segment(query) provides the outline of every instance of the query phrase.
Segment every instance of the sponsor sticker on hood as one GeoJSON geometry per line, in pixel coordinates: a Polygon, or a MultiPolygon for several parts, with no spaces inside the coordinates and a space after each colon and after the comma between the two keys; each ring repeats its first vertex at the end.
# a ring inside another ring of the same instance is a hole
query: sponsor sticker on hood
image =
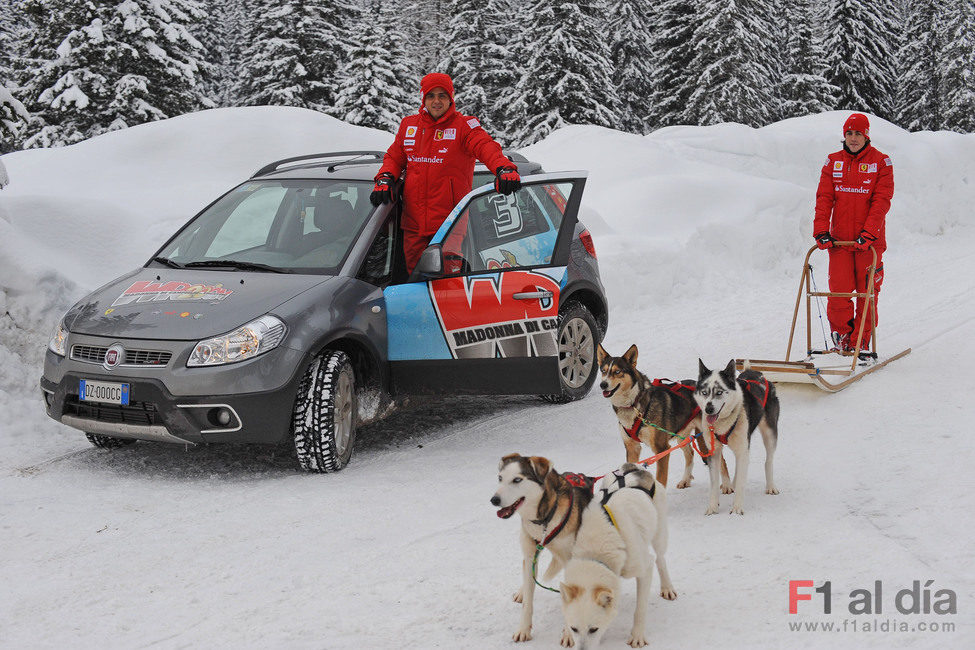
{"type": "Polygon", "coordinates": [[[233,294],[235,290],[225,289],[221,283],[210,285],[203,283],[195,283],[175,281],[152,281],[140,280],[134,282],[113,301],[112,307],[123,305],[162,301],[221,301],[233,294]]]}

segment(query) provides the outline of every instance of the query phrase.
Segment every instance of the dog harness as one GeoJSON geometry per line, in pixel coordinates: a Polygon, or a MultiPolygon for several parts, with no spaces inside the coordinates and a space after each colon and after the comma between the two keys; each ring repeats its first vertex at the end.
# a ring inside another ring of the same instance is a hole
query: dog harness
{"type": "MultiPolygon", "coordinates": [[[[608,505],[609,499],[619,491],[618,489],[611,492],[603,488],[603,496],[601,500],[601,506],[610,523],[616,528],[619,528],[614,515],[608,505]]],[[[642,491],[652,500],[654,498],[656,482],[648,489],[638,485],[628,486],[624,484],[624,475],[617,475],[616,480],[620,488],[628,487],[642,491]]]]}
{"type": "MultiPolygon", "coordinates": [[[[665,388],[675,395],[693,402],[693,395],[696,385],[693,381],[681,382],[677,382],[667,379],[656,378],[650,384],[656,388],[665,388]]],[[[637,442],[641,442],[638,433],[645,423],[643,416],[638,410],[633,423],[629,428],[623,427],[624,430],[630,438],[637,442]]],[[[692,413],[690,417],[679,430],[683,430],[692,421],[700,414],[700,407],[695,404],[692,413]]]]}
{"type": "MultiPolygon", "coordinates": [[[[735,421],[724,434],[714,434],[718,441],[725,445],[729,444],[728,443],[728,439],[731,433],[736,427],[740,418],[740,414],[735,421]]],[[[713,429],[713,425],[709,425],[709,430],[714,433],[713,429]]]]}
{"type": "Polygon", "coordinates": [[[760,400],[763,410],[767,404],[768,397],[770,392],[768,381],[764,376],[759,380],[755,380],[738,378],[739,384],[743,383],[742,387],[748,390],[756,400],[760,400]]]}

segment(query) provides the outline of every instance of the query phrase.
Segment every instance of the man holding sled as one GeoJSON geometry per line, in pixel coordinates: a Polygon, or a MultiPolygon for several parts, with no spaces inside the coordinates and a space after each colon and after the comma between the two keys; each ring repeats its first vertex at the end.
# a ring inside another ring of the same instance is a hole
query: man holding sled
{"type": "MultiPolygon", "coordinates": [[[[842,150],[829,155],[823,168],[817,192],[813,232],[818,248],[829,250],[829,291],[841,293],[866,292],[873,258],[871,245],[877,254],[873,278],[875,306],[884,275],[882,256],[886,248],[885,219],[891,204],[894,188],[892,163],[889,157],[871,145],[868,116],[853,112],[843,125],[844,139],[842,150]],[[854,246],[836,246],[835,241],[854,241],[854,246]]],[[[827,316],[831,326],[834,349],[841,352],[851,352],[855,350],[866,300],[857,297],[855,310],[851,298],[829,297],[827,304],[827,316]]],[[[876,312],[864,321],[860,348],[868,349],[876,312]]]]}

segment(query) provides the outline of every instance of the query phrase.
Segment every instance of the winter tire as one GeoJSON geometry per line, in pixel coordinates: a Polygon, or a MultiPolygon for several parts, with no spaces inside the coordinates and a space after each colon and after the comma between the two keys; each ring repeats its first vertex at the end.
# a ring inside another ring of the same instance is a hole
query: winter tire
{"type": "Polygon", "coordinates": [[[350,460],[355,439],[357,419],[357,406],[355,376],[351,361],[345,353],[340,351],[325,351],[312,362],[300,384],[293,413],[292,426],[295,447],[299,464],[304,471],[323,473],[337,471],[343,468],[350,460]]]}
{"type": "Polygon", "coordinates": [[[596,351],[599,329],[594,318],[587,308],[578,302],[568,302],[560,311],[557,338],[559,370],[562,389],[561,393],[552,395],[542,395],[544,400],[554,403],[565,403],[583,398],[588,394],[595,380],[598,369],[596,361],[596,351]]]}
{"type": "Polygon", "coordinates": [[[89,442],[96,447],[106,449],[113,449],[128,446],[136,443],[136,439],[110,437],[104,435],[86,432],[85,434],[89,442]]]}

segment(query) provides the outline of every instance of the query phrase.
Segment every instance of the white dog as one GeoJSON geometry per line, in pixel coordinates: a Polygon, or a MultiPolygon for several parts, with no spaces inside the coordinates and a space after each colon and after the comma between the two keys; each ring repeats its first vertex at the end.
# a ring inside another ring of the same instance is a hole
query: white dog
{"type": "Polygon", "coordinates": [[[564,617],[571,636],[568,643],[563,637],[563,646],[575,645],[584,650],[598,647],[603,635],[618,613],[620,578],[637,578],[637,599],[633,625],[628,643],[633,648],[647,645],[646,618],[655,563],[661,578],[661,597],[671,601],[678,596],[671,582],[664,557],[667,544],[667,515],[666,492],[650,473],[628,462],[619,471],[604,478],[600,484],[600,490],[584,512],[571,557],[565,569],[564,580],[560,587],[564,617]],[[656,555],[655,562],[650,546],[656,555]]]}

